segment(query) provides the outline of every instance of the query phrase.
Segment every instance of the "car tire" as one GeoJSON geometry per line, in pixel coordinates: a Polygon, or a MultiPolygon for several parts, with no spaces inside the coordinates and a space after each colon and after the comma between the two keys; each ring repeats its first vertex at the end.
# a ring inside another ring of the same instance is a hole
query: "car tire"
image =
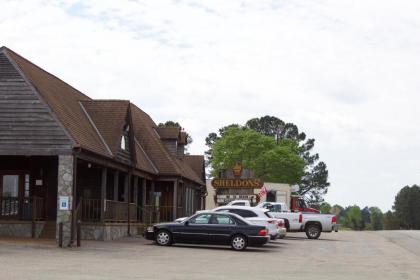
{"type": "Polygon", "coordinates": [[[157,232],[156,237],[156,243],[160,246],[168,246],[172,244],[172,237],[171,233],[165,230],[161,230],[157,232]]]}
{"type": "Polygon", "coordinates": [[[321,228],[320,226],[315,224],[310,224],[312,225],[308,225],[305,230],[307,238],[310,239],[318,239],[320,237],[321,233],[321,228]]]}
{"type": "Polygon", "coordinates": [[[231,240],[231,248],[236,251],[242,251],[246,249],[247,245],[247,241],[245,236],[240,234],[236,235],[234,235],[231,240]]]}
{"type": "Polygon", "coordinates": [[[285,235],[281,235],[280,234],[279,239],[284,239],[285,237],[285,235]]]}

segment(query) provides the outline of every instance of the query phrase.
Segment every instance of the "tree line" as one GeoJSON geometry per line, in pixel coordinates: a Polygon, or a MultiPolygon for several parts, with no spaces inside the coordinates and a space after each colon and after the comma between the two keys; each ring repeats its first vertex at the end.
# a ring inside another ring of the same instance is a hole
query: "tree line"
{"type": "Polygon", "coordinates": [[[345,207],[336,204],[332,206],[329,203],[325,202],[320,205],[320,212],[334,214],[337,216],[337,223],[344,227],[350,228],[354,230],[386,230],[409,229],[420,229],[420,188],[417,184],[412,186],[406,186],[400,190],[396,196],[392,209],[384,213],[377,207],[367,207],[362,208],[356,205],[345,207]]]}

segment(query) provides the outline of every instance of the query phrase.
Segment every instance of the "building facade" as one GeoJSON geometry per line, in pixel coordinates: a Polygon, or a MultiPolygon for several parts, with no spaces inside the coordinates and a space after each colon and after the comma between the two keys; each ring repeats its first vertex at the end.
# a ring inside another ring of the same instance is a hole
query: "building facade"
{"type": "Polygon", "coordinates": [[[153,222],[169,220],[191,214],[204,207],[204,196],[206,192],[204,172],[204,156],[185,155],[186,133],[177,127],[158,127],[148,114],[127,100],[94,100],[6,47],[1,47],[0,55],[0,236],[50,237],[60,239],[64,247],[74,243],[76,233],[76,223],[81,223],[81,238],[107,240],[137,232],[139,226],[153,222]]]}
{"type": "Polygon", "coordinates": [[[208,194],[206,198],[206,209],[210,210],[216,207],[225,205],[234,200],[248,200],[252,206],[260,202],[279,202],[286,203],[290,208],[291,190],[291,186],[287,184],[264,182],[256,178],[253,171],[248,169],[243,169],[240,164],[236,164],[234,167],[220,171],[217,178],[210,179],[206,180],[207,190],[208,194]],[[268,191],[262,195],[258,195],[263,186],[268,191]]]}

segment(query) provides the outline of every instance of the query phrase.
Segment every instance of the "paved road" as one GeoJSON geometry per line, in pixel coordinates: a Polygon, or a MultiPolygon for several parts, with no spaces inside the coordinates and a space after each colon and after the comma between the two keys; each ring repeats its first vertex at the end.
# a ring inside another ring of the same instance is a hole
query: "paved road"
{"type": "Polygon", "coordinates": [[[301,234],[290,234],[287,239],[275,241],[262,248],[251,249],[245,252],[234,252],[225,247],[176,246],[170,247],[158,247],[141,238],[133,238],[110,242],[85,242],[83,247],[63,250],[45,241],[35,243],[23,241],[0,240],[0,279],[150,279],[227,279],[231,280],[240,279],[391,279],[420,279],[420,232],[392,231],[394,232],[341,232],[322,235],[320,240],[308,240],[301,234]]]}

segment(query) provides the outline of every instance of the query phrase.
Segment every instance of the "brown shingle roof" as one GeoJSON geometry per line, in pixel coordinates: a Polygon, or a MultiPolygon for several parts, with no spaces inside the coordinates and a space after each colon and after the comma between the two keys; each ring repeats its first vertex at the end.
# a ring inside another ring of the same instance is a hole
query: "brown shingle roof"
{"type": "Polygon", "coordinates": [[[203,155],[185,155],[184,159],[185,161],[198,176],[203,180],[205,179],[204,168],[204,163],[205,163],[203,155]]]}
{"type": "Polygon", "coordinates": [[[46,103],[74,141],[74,147],[79,147],[107,157],[113,157],[118,149],[121,135],[127,116],[131,118],[133,126],[132,130],[135,140],[134,144],[137,168],[154,174],[180,176],[184,177],[201,185],[205,185],[202,178],[184,161],[170,155],[160,139],[180,139],[180,127],[166,128],[158,128],[149,115],[128,101],[110,100],[93,100],[76,89],[17,54],[8,49],[4,48],[22,72],[46,103]]]}
{"type": "Polygon", "coordinates": [[[180,138],[179,143],[184,145],[188,144],[187,141],[187,133],[183,131],[180,133],[180,138]]]}
{"type": "Polygon", "coordinates": [[[94,123],[94,124],[110,149],[113,155],[116,155],[118,150],[120,147],[121,136],[123,132],[125,124],[127,123],[128,110],[130,102],[122,100],[89,100],[80,102],[85,109],[94,123]]]}
{"type": "Polygon", "coordinates": [[[26,77],[41,96],[73,139],[76,145],[81,147],[106,156],[110,155],[93,127],[90,123],[86,115],[80,105],[78,101],[87,101],[91,100],[90,98],[61,80],[32,63],[19,55],[6,48],[8,54],[14,61],[26,77]]]}
{"type": "Polygon", "coordinates": [[[181,129],[180,127],[157,127],[156,130],[158,133],[161,139],[171,139],[178,140],[179,138],[180,133],[181,129]]]}
{"type": "Polygon", "coordinates": [[[134,135],[138,141],[147,152],[150,159],[159,171],[159,174],[164,175],[169,175],[182,176],[201,185],[205,185],[202,179],[182,160],[177,159],[170,155],[159,138],[160,137],[157,131],[157,126],[150,117],[150,116],[133,104],[131,104],[131,115],[132,113],[134,135]]]}

